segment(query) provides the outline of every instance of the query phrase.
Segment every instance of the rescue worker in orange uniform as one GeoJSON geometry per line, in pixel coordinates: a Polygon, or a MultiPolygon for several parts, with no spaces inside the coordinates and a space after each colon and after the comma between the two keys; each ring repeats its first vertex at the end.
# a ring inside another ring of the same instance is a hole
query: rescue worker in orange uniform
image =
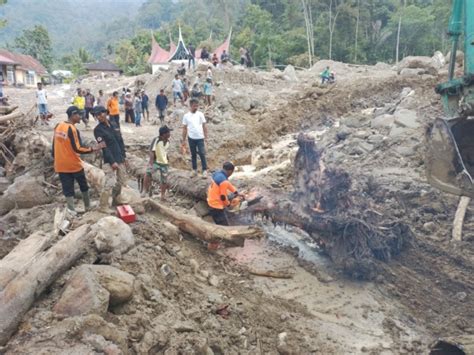
{"type": "Polygon", "coordinates": [[[230,162],[225,162],[222,170],[215,172],[212,176],[212,181],[208,191],[207,200],[211,215],[215,223],[219,225],[229,225],[225,209],[231,205],[232,198],[235,198],[240,195],[235,187],[230,182],[228,179],[233,173],[235,169],[234,165],[230,162]]]}
{"type": "Polygon", "coordinates": [[[80,134],[75,125],[81,121],[81,110],[75,106],[70,106],[66,112],[68,117],[67,121],[57,124],[54,130],[54,134],[52,151],[54,160],[54,166],[55,172],[59,174],[63,192],[67,202],[67,208],[72,211],[75,211],[74,204],[74,181],[78,183],[82,194],[85,210],[90,209],[90,203],[89,190],[81,159],[79,154],[87,154],[101,149],[105,144],[101,144],[91,147],[83,146],[81,139],[80,134]]]}

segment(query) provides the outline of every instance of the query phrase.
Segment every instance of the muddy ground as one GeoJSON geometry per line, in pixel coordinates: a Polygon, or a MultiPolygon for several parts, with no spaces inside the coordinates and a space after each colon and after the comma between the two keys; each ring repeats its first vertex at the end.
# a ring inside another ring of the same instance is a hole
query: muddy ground
{"type": "MultiPolygon", "coordinates": [[[[358,353],[381,354],[412,354],[429,353],[430,346],[439,338],[449,338],[464,344],[472,344],[474,311],[473,287],[474,247],[474,222],[472,210],[468,210],[463,242],[451,242],[451,229],[458,198],[440,192],[427,184],[423,167],[424,133],[427,125],[443,112],[433,88],[445,74],[404,76],[384,65],[370,67],[331,63],[338,74],[338,83],[328,86],[319,85],[318,72],[328,63],[322,62],[310,71],[256,73],[233,69],[215,72],[216,102],[204,111],[209,120],[208,156],[212,170],[218,169],[223,160],[233,160],[238,166],[237,177],[284,194],[293,191],[293,160],[296,153],[296,135],[302,131],[316,138],[317,145],[323,152],[323,163],[328,167],[337,167],[349,173],[352,181],[351,192],[370,206],[365,213],[402,221],[415,233],[411,246],[387,262],[380,262],[379,274],[371,281],[355,280],[336,268],[307,234],[293,227],[275,226],[254,216],[254,222],[264,226],[268,237],[262,241],[248,241],[244,248],[227,248],[212,252],[202,243],[169,227],[164,219],[144,213],[132,227],[136,241],[131,251],[110,260],[102,260],[92,248],[78,263],[110,264],[135,276],[137,280],[132,300],[120,306],[110,307],[106,317],[90,316],[61,319],[52,310],[73,271],[66,272],[38,300],[24,318],[19,330],[1,351],[5,353],[33,353],[230,354],[335,354],[358,353]],[[252,276],[249,269],[289,271],[293,276],[289,280],[252,276]],[[163,263],[173,271],[171,277],[162,274],[163,263]]],[[[0,256],[4,256],[22,239],[37,230],[52,231],[52,210],[65,203],[59,192],[50,188],[53,204],[21,210],[13,210],[0,219],[5,232],[0,245],[0,256]]],[[[85,79],[80,85],[93,91],[145,87],[152,101],[159,88],[169,90],[173,71],[156,76],[146,75],[135,78],[85,79]]],[[[122,123],[122,133],[129,152],[137,156],[145,156],[147,146],[159,128],[145,121],[142,128],[122,123]]],[[[179,103],[170,109],[167,122],[174,129],[170,157],[172,167],[189,169],[189,158],[179,153],[180,119],[187,108],[179,103]]],[[[62,120],[75,86],[48,86],[50,110],[55,114],[54,122],[62,120]]],[[[6,88],[6,92],[25,113],[34,103],[34,90],[6,88]]],[[[167,204],[177,209],[191,210],[196,201],[172,192],[167,204]]],[[[94,222],[105,215],[90,211],[74,223],[94,222]]],[[[49,140],[53,129],[52,125],[34,127],[49,140]]],[[[51,184],[60,185],[50,170],[43,173],[51,184]]],[[[92,130],[79,125],[82,135],[92,141],[92,130]]],[[[130,176],[129,186],[136,187],[134,176],[130,176]]],[[[155,119],[156,113],[151,104],[150,118],[155,119]]]]}

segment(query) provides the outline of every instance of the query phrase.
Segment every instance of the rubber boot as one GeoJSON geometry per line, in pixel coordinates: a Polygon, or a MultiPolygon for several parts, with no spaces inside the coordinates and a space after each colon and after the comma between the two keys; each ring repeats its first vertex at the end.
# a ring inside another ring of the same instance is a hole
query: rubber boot
{"type": "Polygon", "coordinates": [[[112,191],[112,206],[116,206],[120,203],[118,203],[118,198],[120,195],[122,189],[120,185],[119,187],[114,187],[112,191]]]}
{"type": "Polygon", "coordinates": [[[90,198],[89,191],[84,191],[86,192],[82,192],[82,197],[84,205],[85,211],[89,211],[91,207],[90,200],[90,198]]]}
{"type": "Polygon", "coordinates": [[[99,209],[104,212],[108,212],[109,208],[109,202],[110,192],[108,191],[102,191],[100,195],[99,205],[99,209]]]}
{"type": "Polygon", "coordinates": [[[70,197],[66,197],[66,201],[67,207],[68,209],[75,212],[74,200],[74,196],[68,196],[70,197]]]}

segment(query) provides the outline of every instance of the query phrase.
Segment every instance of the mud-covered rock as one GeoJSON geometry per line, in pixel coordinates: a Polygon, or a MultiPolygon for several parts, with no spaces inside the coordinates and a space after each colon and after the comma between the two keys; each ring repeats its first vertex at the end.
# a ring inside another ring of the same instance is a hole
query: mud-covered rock
{"type": "Polygon", "coordinates": [[[394,123],[399,126],[403,127],[416,129],[416,128],[420,127],[420,123],[419,123],[417,115],[415,111],[406,109],[398,109],[394,114],[394,123]]]}
{"type": "Polygon", "coordinates": [[[121,253],[125,253],[136,243],[130,226],[117,217],[111,216],[101,218],[94,226],[94,231],[97,235],[94,240],[96,248],[99,252],[109,253],[113,251],[118,251],[121,253]]]}
{"type": "Polygon", "coordinates": [[[109,305],[109,293],[105,288],[101,286],[94,274],[88,265],[81,265],[74,273],[68,281],[60,298],[53,309],[56,314],[65,317],[69,317],[92,314],[105,315],[109,305]]]}
{"type": "Polygon", "coordinates": [[[12,209],[15,208],[31,208],[35,206],[46,204],[51,202],[52,198],[45,193],[43,186],[44,176],[34,177],[26,174],[15,179],[13,184],[8,187],[0,199],[0,215],[4,215],[12,209]]]}
{"type": "Polygon", "coordinates": [[[132,298],[134,290],[135,277],[128,273],[108,265],[90,265],[89,268],[94,274],[102,287],[103,287],[109,292],[110,296],[109,301],[110,305],[117,305],[128,301],[132,298]]]}
{"type": "Polygon", "coordinates": [[[397,69],[400,75],[403,69],[424,69],[425,72],[433,75],[437,75],[438,69],[439,69],[433,61],[431,57],[417,56],[407,56],[397,65],[397,69]]]}
{"type": "Polygon", "coordinates": [[[419,68],[405,68],[401,70],[399,74],[404,77],[413,77],[424,74],[426,73],[425,69],[419,68]]]}
{"type": "Polygon", "coordinates": [[[388,128],[392,126],[395,120],[395,118],[393,115],[385,114],[374,118],[371,122],[371,127],[374,128],[388,128]]]}
{"type": "Polygon", "coordinates": [[[298,80],[298,79],[295,68],[291,65],[287,65],[284,70],[283,73],[283,78],[288,81],[293,82],[297,82],[298,80]]]}
{"type": "MultiPolygon", "coordinates": [[[[460,50],[457,50],[456,53],[456,62],[457,64],[462,66],[464,61],[464,52],[460,50]]],[[[451,51],[449,51],[445,57],[446,64],[449,64],[451,60],[451,51]]]]}

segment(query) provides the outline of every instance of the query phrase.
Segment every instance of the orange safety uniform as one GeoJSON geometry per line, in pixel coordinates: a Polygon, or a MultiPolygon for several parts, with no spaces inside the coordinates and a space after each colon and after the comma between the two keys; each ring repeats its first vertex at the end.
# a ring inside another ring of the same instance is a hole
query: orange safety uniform
{"type": "Polygon", "coordinates": [[[83,170],[82,160],[78,154],[86,154],[92,152],[92,148],[82,146],[81,138],[79,132],[73,124],[69,122],[61,122],[55,127],[54,131],[53,146],[54,168],[57,173],[75,173],[83,170]]]}
{"type": "Polygon", "coordinates": [[[111,97],[107,102],[107,108],[109,115],[113,116],[121,114],[120,113],[119,106],[119,102],[118,98],[114,97],[111,97]]]}
{"type": "Polygon", "coordinates": [[[209,207],[216,209],[223,209],[229,206],[230,202],[227,196],[228,192],[235,193],[238,191],[229,181],[227,177],[223,171],[218,171],[212,175],[212,181],[210,186],[208,190],[207,200],[209,207]]]}

